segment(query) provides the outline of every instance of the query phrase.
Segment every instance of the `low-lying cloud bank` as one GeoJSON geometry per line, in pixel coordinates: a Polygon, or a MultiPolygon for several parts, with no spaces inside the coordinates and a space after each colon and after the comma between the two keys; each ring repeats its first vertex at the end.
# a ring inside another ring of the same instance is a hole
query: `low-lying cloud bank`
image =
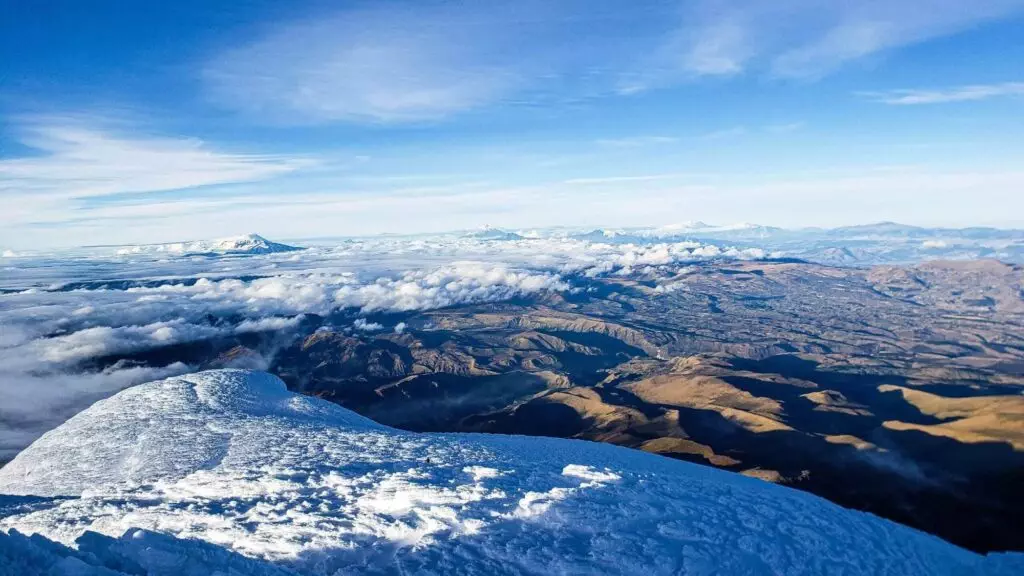
{"type": "MultiPolygon", "coordinates": [[[[39,435],[98,399],[134,384],[198,369],[170,355],[163,366],[98,360],[221,338],[258,333],[293,334],[307,315],[327,316],[347,309],[356,314],[417,311],[576,290],[572,278],[640,272],[712,258],[760,258],[763,251],[731,249],[691,242],[661,243],[648,245],[618,244],[554,238],[500,242],[451,238],[349,242],[296,254],[206,258],[135,256],[69,259],[58,264],[67,279],[52,278],[53,265],[36,268],[29,259],[14,273],[28,285],[0,296],[0,461],[6,460],[39,435]]],[[[404,324],[388,326],[359,317],[349,327],[356,331],[405,330],[404,324]]]]}

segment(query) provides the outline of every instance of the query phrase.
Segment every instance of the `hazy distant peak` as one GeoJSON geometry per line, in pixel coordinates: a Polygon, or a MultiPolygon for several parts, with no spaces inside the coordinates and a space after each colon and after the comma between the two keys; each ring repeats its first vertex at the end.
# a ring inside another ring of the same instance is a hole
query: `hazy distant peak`
{"type": "Polygon", "coordinates": [[[523,236],[515,232],[487,225],[486,225],[475,231],[469,232],[463,235],[463,237],[484,240],[516,240],[523,239],[523,236]]]}
{"type": "Polygon", "coordinates": [[[656,230],[668,232],[673,231],[696,230],[712,227],[703,221],[685,221],[683,222],[666,225],[659,228],[656,230]]]}

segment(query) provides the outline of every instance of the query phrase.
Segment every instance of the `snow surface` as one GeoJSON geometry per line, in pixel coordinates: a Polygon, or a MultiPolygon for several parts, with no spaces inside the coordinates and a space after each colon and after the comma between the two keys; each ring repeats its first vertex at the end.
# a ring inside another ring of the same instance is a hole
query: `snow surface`
{"type": "Polygon", "coordinates": [[[364,573],[487,574],[1014,574],[1024,568],[1021,555],[980,556],[925,534],[864,513],[847,510],[814,496],[733,474],[613,446],[572,440],[463,434],[414,434],[385,427],[328,402],[291,393],[271,374],[223,369],[136,386],[97,403],[33,443],[0,472],[0,574],[360,574],[364,573]]]}

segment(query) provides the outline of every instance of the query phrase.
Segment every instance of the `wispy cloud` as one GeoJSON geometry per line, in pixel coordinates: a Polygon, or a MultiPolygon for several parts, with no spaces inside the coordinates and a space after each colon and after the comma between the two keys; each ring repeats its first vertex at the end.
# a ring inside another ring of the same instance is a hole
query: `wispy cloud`
{"type": "Polygon", "coordinates": [[[760,73],[779,78],[815,79],[833,72],[850,63],[903,47],[954,34],[986,22],[1024,11],[1024,0],[981,0],[969,3],[947,0],[864,0],[856,2],[819,2],[812,0],[753,0],[731,3],[714,0],[695,0],[680,11],[680,26],[663,40],[661,47],[644,60],[646,68],[627,74],[621,92],[633,93],[707,76],[732,76],[747,72],[760,73]]]}
{"type": "Polygon", "coordinates": [[[632,94],[705,77],[726,77],[752,73],[782,78],[818,78],[856,60],[948,35],[1024,10],[1024,0],[977,0],[968,4],[955,0],[864,0],[857,2],[821,2],[810,0],[748,0],[744,2],[693,0],[684,4],[643,2],[636,6],[607,1],[553,0],[546,2],[524,0],[513,5],[490,3],[396,2],[317,14],[303,20],[284,22],[213,57],[203,65],[201,75],[210,97],[221,105],[263,121],[282,123],[362,122],[383,123],[430,121],[497,104],[516,105],[585,100],[596,96],[632,94]]]}
{"type": "Polygon", "coordinates": [[[674,173],[672,174],[658,174],[602,177],[586,178],[575,178],[566,180],[562,183],[572,185],[588,185],[618,183],[643,182],[674,180],[685,178],[693,175],[684,173],[674,173]]]}
{"type": "MultiPolygon", "coordinates": [[[[67,222],[83,215],[75,211],[87,201],[97,201],[122,195],[184,190],[207,186],[249,183],[266,180],[292,173],[315,163],[309,159],[280,156],[222,152],[197,139],[143,135],[105,128],[103,122],[59,117],[39,117],[25,123],[19,129],[20,142],[35,153],[27,156],[0,158],[0,197],[6,206],[0,215],[0,227],[11,228],[36,222],[67,222]]],[[[158,212],[163,208],[161,203],[152,203],[150,208],[158,212]]]]}
{"type": "Polygon", "coordinates": [[[700,75],[733,75],[742,71],[744,61],[752,55],[751,37],[746,28],[742,23],[730,17],[726,17],[709,25],[703,26],[696,31],[693,44],[683,54],[684,68],[700,75]]]}
{"type": "MultiPolygon", "coordinates": [[[[748,133],[747,129],[742,126],[734,126],[700,134],[684,136],[645,135],[614,138],[606,138],[595,140],[596,145],[608,148],[636,148],[654,146],[663,146],[681,143],[712,140],[728,139],[744,135],[748,133]]],[[[790,130],[797,128],[793,126],[790,130]]]]}
{"type": "Polygon", "coordinates": [[[713,131],[699,136],[700,139],[707,140],[718,140],[732,138],[744,135],[747,133],[747,129],[742,126],[736,126],[734,127],[713,131]]]}
{"type": "Polygon", "coordinates": [[[502,25],[500,14],[471,9],[460,11],[442,5],[404,6],[390,4],[367,9],[345,11],[281,25],[269,34],[225,52],[209,62],[202,74],[212,97],[219,104],[274,121],[302,122],[345,121],[396,122],[434,119],[489,103],[511,92],[521,81],[509,40],[508,25],[502,25]]]}
{"type": "Polygon", "coordinates": [[[211,185],[259,181],[288,173],[310,164],[309,160],[270,155],[237,154],[216,151],[199,139],[135,135],[129,136],[104,130],[83,122],[44,118],[29,123],[21,128],[21,142],[39,154],[26,157],[0,159],[0,193],[6,195],[58,196],[62,198],[81,198],[133,192],[178,190],[211,185]]]}
{"type": "Polygon", "coordinates": [[[601,146],[623,148],[640,147],[653,145],[672,144],[681,140],[677,137],[651,135],[645,136],[634,136],[618,138],[598,139],[595,143],[601,146]]]}
{"type": "Polygon", "coordinates": [[[77,242],[100,244],[177,240],[221,236],[256,231],[275,238],[430,232],[463,229],[485,222],[502,227],[589,226],[612,224],[616,226],[648,225],[674,219],[698,219],[708,221],[756,221],[788,226],[829,226],[890,219],[949,225],[1002,222],[1006,226],[1020,226],[1020,221],[998,220],[997,214],[1019,214],[1024,208],[1018,194],[1024,183],[1023,173],[1002,171],[961,172],[938,168],[867,170],[862,167],[837,173],[760,175],[753,177],[730,173],[693,173],[609,174],[603,177],[562,179],[515,187],[496,187],[455,193],[447,191],[411,195],[401,191],[382,191],[354,196],[334,192],[289,194],[274,201],[255,197],[234,197],[215,200],[183,199],[172,203],[104,206],[80,221],[62,222],[56,235],[53,227],[15,227],[0,225],[0,246],[22,251],[77,242]]]}
{"type": "Polygon", "coordinates": [[[967,3],[954,0],[873,0],[827,3],[795,0],[783,3],[783,7],[798,10],[799,14],[792,14],[805,30],[794,43],[782,42],[780,51],[772,56],[771,69],[776,76],[806,78],[824,75],[846,64],[895,49],[958,33],[985,22],[1008,16],[1024,9],[1022,0],[983,0],[967,3]]]}
{"type": "Polygon", "coordinates": [[[866,92],[861,95],[877,102],[893,105],[916,105],[974,101],[1003,97],[1024,97],[1024,82],[1006,82],[1006,83],[970,85],[939,89],[904,89],[881,92],[866,92]]]}
{"type": "Polygon", "coordinates": [[[805,123],[801,121],[795,122],[770,124],[763,127],[763,129],[767,132],[775,134],[784,134],[798,131],[804,128],[805,123]]]}

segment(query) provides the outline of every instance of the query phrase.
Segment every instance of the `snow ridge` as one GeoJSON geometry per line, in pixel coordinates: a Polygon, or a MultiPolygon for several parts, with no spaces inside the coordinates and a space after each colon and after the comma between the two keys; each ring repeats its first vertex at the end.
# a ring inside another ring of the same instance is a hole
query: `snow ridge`
{"type": "Polygon", "coordinates": [[[0,563],[10,557],[43,573],[62,561],[104,567],[105,573],[198,574],[219,570],[239,574],[353,574],[357,573],[534,574],[567,573],[674,574],[742,573],[747,574],[1010,574],[1024,566],[1019,554],[985,558],[917,531],[799,492],[733,474],[613,446],[571,440],[463,434],[415,434],[387,428],[328,402],[291,393],[271,374],[223,369],[136,386],[96,404],[43,436],[0,471],[0,495],[0,517],[0,563]]]}

